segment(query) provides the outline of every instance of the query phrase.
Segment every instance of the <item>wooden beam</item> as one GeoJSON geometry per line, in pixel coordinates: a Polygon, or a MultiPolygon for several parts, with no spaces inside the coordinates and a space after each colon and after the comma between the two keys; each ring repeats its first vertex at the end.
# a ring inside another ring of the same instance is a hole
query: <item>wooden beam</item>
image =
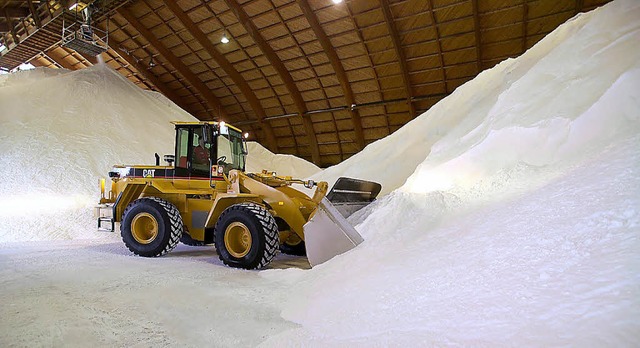
{"type": "Polygon", "coordinates": [[[523,53],[527,50],[528,25],[527,20],[528,22],[528,0],[524,0],[523,7],[523,17],[522,22],[523,20],[523,28],[522,49],[522,53],[523,53]]]}
{"type": "Polygon", "coordinates": [[[207,103],[214,111],[220,113],[216,116],[228,119],[228,116],[218,100],[211,91],[186,65],[163,45],[150,31],[150,30],[143,26],[131,12],[124,7],[120,7],[117,12],[148,41],[151,46],[155,48],[185,79],[190,84],[199,92],[207,103]]]}
{"type": "Polygon", "coordinates": [[[472,5],[474,21],[475,33],[476,50],[477,60],[477,67],[478,75],[482,70],[482,43],[481,36],[480,23],[478,5],[478,0],[472,0],[472,5]]]}
{"type": "Polygon", "coordinates": [[[99,63],[98,62],[97,57],[93,56],[77,51],[74,51],[77,53],[85,60],[91,64],[91,65],[95,65],[99,63]]]}
{"type": "Polygon", "coordinates": [[[413,94],[406,57],[402,48],[397,28],[395,24],[394,18],[389,5],[388,0],[380,0],[384,17],[397,57],[401,70],[402,77],[404,82],[405,92],[407,96],[410,115],[413,119],[416,115],[415,107],[411,100],[413,94]]]}
{"type": "MultiPolygon", "coordinates": [[[[330,62],[335,72],[343,91],[346,102],[350,106],[355,104],[354,96],[345,71],[335,49],[332,45],[328,37],[322,28],[315,14],[306,0],[297,0],[297,3],[301,9],[315,34],[330,62]]],[[[351,116],[354,128],[356,139],[356,143],[361,150],[365,144],[361,119],[359,112],[351,107],[349,111],[351,116]]]]}
{"type": "Polygon", "coordinates": [[[40,57],[36,57],[29,61],[30,65],[31,64],[35,67],[46,67],[46,64],[42,63],[41,60],[42,58],[40,57]]]}
{"type": "Polygon", "coordinates": [[[256,114],[259,122],[265,133],[267,147],[271,150],[277,153],[279,151],[274,131],[269,122],[264,120],[266,118],[266,114],[259,100],[244,78],[242,76],[225,57],[225,56],[218,51],[213,44],[199,27],[195,24],[175,1],[172,0],[163,2],[178,19],[187,30],[204,48],[207,52],[229,76],[240,90],[245,97],[256,114]]]}
{"type": "Polygon", "coordinates": [[[575,14],[577,14],[581,12],[584,7],[584,0],[576,0],[575,9],[575,14]]]}
{"type": "Polygon", "coordinates": [[[37,28],[41,28],[41,22],[35,7],[32,0],[27,0],[27,1],[31,15],[35,23],[37,28]]]}
{"type": "Polygon", "coordinates": [[[42,52],[42,55],[44,59],[48,61],[51,65],[53,65],[58,69],[64,68],[62,66],[51,57],[45,52],[42,52]]]}
{"type": "Polygon", "coordinates": [[[12,19],[8,13],[7,9],[5,7],[4,11],[4,15],[6,20],[6,22],[9,28],[15,43],[17,44],[21,43],[20,42],[19,36],[18,36],[14,25],[12,19]]]}
{"type": "Polygon", "coordinates": [[[30,13],[28,9],[20,7],[6,7],[3,9],[6,17],[17,19],[27,17],[30,13]]]}
{"type": "Polygon", "coordinates": [[[306,104],[290,73],[272,48],[262,36],[257,28],[253,23],[250,18],[238,3],[237,0],[225,0],[226,4],[232,11],[248,33],[264,54],[283,81],[293,100],[297,110],[299,118],[302,122],[304,126],[310,148],[311,148],[312,160],[316,165],[320,165],[320,156],[317,138],[312,122],[309,116],[305,116],[307,109],[306,104]]]}
{"type": "Polygon", "coordinates": [[[58,47],[55,47],[55,48],[49,50],[46,54],[46,56],[63,68],[70,70],[77,70],[77,68],[73,65],[66,61],[65,57],[62,57],[55,51],[62,48],[58,47]]]}
{"type": "Polygon", "coordinates": [[[448,92],[447,80],[445,67],[444,62],[442,46],[440,36],[439,30],[437,24],[434,13],[433,4],[432,0],[427,0],[429,7],[429,13],[430,19],[433,25],[434,29],[436,35],[435,40],[437,43],[439,62],[442,69],[443,81],[445,89],[445,92],[448,92]]]}
{"type": "Polygon", "coordinates": [[[138,62],[135,58],[127,53],[123,48],[120,43],[116,42],[112,36],[109,41],[109,45],[116,54],[127,62],[131,66],[136,69],[138,73],[148,80],[164,95],[180,107],[188,111],[188,109],[181,99],[173,90],[168,87],[156,76],[144,66],[138,62]]]}

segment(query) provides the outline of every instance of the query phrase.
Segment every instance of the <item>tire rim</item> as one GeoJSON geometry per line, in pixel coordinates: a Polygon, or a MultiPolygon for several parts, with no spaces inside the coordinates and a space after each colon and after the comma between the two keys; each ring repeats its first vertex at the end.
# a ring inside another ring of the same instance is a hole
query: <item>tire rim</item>
{"type": "Polygon", "coordinates": [[[224,240],[225,246],[227,250],[233,257],[237,258],[241,258],[247,255],[251,248],[252,243],[252,239],[251,234],[247,226],[240,222],[233,222],[226,228],[224,236],[224,240]]]}
{"type": "Polygon", "coordinates": [[[154,216],[148,213],[144,212],[136,215],[133,219],[131,225],[131,230],[133,238],[140,244],[148,244],[152,242],[157,237],[158,233],[158,223],[154,216]]]}

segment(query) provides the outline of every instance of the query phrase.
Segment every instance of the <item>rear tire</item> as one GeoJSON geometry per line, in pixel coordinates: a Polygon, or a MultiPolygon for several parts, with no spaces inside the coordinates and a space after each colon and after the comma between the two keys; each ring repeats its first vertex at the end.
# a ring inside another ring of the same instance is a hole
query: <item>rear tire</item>
{"type": "Polygon", "coordinates": [[[136,200],[128,205],[123,214],[121,226],[121,234],[123,241],[129,250],[135,254],[146,257],[156,257],[164,255],[175,248],[181,238],[183,231],[183,221],[177,208],[171,203],[165,200],[155,197],[145,197],[136,200]]]}
{"type": "Polygon", "coordinates": [[[263,207],[253,203],[234,204],[226,209],[220,216],[215,226],[214,233],[215,247],[223,263],[231,267],[250,269],[260,269],[266,267],[276,255],[279,243],[278,228],[274,217],[263,207]]]}

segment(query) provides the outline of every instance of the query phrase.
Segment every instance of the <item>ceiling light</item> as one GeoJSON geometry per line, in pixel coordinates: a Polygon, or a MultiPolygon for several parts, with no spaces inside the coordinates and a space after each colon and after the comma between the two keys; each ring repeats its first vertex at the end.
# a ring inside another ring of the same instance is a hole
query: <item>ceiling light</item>
{"type": "Polygon", "coordinates": [[[75,9],[78,5],[77,1],[76,3],[72,4],[69,8],[70,11],[71,9],[71,11],[75,9]]]}
{"type": "Polygon", "coordinates": [[[225,44],[229,42],[229,40],[226,35],[227,34],[223,34],[222,39],[221,37],[221,42],[225,44]]]}
{"type": "Polygon", "coordinates": [[[342,2],[342,0],[332,0],[334,4],[338,4],[342,2]]]}

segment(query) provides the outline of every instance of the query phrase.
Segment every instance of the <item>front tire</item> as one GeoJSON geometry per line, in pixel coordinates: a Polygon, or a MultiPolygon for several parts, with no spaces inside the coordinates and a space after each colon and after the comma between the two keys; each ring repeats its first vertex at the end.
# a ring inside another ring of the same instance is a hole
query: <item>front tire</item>
{"type": "Polygon", "coordinates": [[[123,214],[121,226],[121,234],[123,241],[129,250],[137,255],[147,257],[156,257],[164,255],[175,248],[181,238],[183,231],[183,221],[177,208],[171,203],[165,200],[155,197],[145,197],[136,200],[128,205],[123,214]]]}
{"type": "Polygon", "coordinates": [[[214,232],[215,246],[221,260],[230,267],[249,269],[260,269],[266,267],[276,255],[279,243],[278,228],[274,217],[263,207],[253,203],[234,204],[226,209],[220,216],[215,226],[214,232]]]}

